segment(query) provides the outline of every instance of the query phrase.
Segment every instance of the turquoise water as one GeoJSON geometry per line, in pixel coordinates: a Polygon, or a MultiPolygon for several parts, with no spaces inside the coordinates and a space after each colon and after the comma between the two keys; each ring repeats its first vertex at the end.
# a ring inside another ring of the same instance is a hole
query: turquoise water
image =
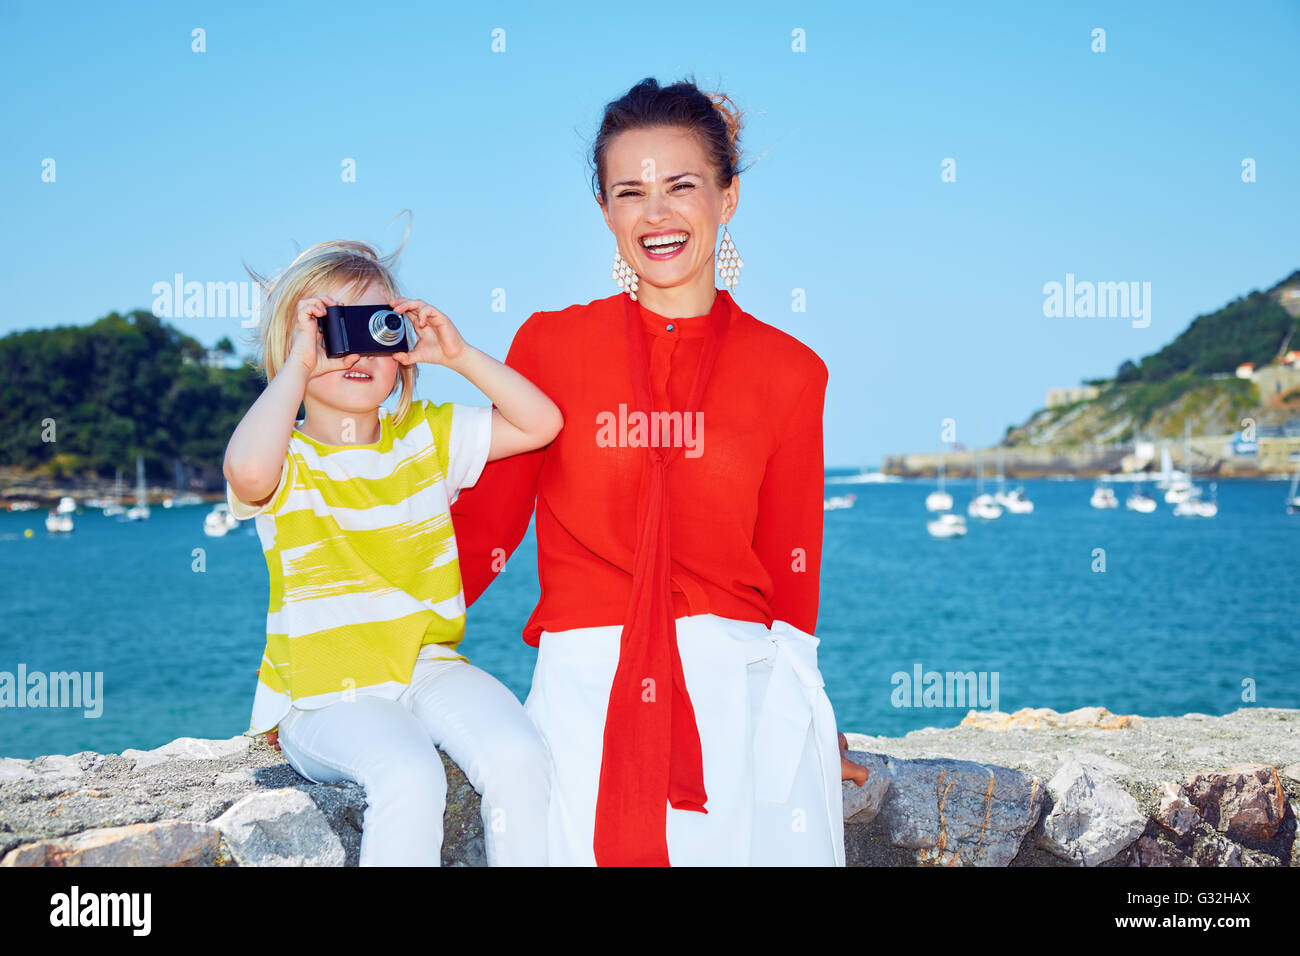
{"type": "MultiPolygon", "coordinates": [[[[972,526],[964,540],[932,540],[925,531],[924,497],[933,485],[919,482],[873,485],[827,484],[827,494],[856,493],[854,508],[826,513],[820,616],[820,663],[841,729],[892,736],[923,726],[952,726],[968,707],[895,707],[891,674],[923,670],[997,673],[998,708],[1103,706],[1115,712],[1166,715],[1195,711],[1219,715],[1242,706],[1300,707],[1300,629],[1296,601],[1300,551],[1300,518],[1284,515],[1282,482],[1220,482],[1218,518],[1175,519],[1166,505],[1150,516],[1089,508],[1090,482],[1025,482],[1036,513],[972,526]],[[1243,680],[1253,681],[1255,701],[1243,701],[1243,680]],[[1094,572],[1098,547],[1105,550],[1105,572],[1094,572]]],[[[150,521],[132,525],[90,513],[79,515],[71,537],[48,536],[41,513],[0,514],[0,671],[102,671],[103,714],[93,719],[74,709],[0,708],[0,757],[152,747],[179,736],[230,737],[245,730],[263,642],[267,584],[264,562],[251,523],[221,540],[202,535],[203,507],[154,511],[150,521]],[[194,571],[195,548],[204,549],[205,571],[194,571]]],[[[518,636],[537,596],[535,551],[531,529],[516,557],[471,612],[464,649],[473,662],[497,675],[523,699],[536,655],[518,636]]],[[[970,500],[970,482],[951,482],[959,510],[970,500]]]]}

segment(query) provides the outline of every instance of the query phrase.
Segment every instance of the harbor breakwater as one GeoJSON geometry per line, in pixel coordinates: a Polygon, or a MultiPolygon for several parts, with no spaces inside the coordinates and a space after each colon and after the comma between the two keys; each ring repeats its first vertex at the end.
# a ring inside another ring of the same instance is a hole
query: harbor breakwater
{"type": "MultiPolygon", "coordinates": [[[[1300,803],[1300,709],[1246,708],[1223,716],[1139,717],[1085,707],[1065,714],[1031,708],[1011,714],[971,711],[957,728],[917,730],[897,739],[848,733],[851,759],[870,769],[868,784],[843,783],[846,859],[853,866],[1300,866],[1296,829],[1300,803]]],[[[365,797],[358,784],[316,785],[297,774],[265,740],[236,737],[224,741],[181,738],[154,750],[0,759],[0,866],[357,865],[365,797]]],[[[478,796],[457,766],[444,755],[448,784],[443,865],[486,865],[478,796]]]]}

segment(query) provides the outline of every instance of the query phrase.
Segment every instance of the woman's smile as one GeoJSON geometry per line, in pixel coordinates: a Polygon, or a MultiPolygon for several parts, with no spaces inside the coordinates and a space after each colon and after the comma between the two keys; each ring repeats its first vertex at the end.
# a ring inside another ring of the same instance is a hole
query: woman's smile
{"type": "Polygon", "coordinates": [[[686,247],[690,237],[689,233],[683,230],[663,230],[641,236],[640,241],[646,255],[650,258],[656,260],[669,260],[681,253],[686,247]]]}

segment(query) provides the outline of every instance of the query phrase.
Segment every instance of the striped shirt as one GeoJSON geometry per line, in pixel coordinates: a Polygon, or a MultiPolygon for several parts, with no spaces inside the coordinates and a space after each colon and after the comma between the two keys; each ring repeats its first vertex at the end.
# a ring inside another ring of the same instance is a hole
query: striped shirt
{"type": "Polygon", "coordinates": [[[415,401],[405,419],[395,424],[387,408],[379,408],[381,438],[373,444],[329,445],[293,430],[278,487],[268,502],[259,508],[239,499],[227,484],[227,498],[232,514],[241,519],[255,518],[270,578],[266,644],[247,736],[271,731],[292,706],[312,710],[361,693],[396,699],[407,687],[417,658],[466,658],[456,650],[464,634],[466,607],[449,507],[461,490],[476,483],[490,452],[492,407],[415,401]]]}

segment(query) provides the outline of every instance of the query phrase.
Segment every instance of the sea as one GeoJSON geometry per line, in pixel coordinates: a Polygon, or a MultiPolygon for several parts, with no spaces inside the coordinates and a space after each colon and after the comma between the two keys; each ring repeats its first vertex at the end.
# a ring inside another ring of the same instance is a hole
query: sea
{"type": "MultiPolygon", "coordinates": [[[[1180,518],[1164,502],[1148,516],[1123,509],[1127,485],[1115,485],[1121,506],[1106,512],[1089,507],[1092,480],[1031,480],[1022,483],[1035,511],[984,522],[971,518],[965,538],[932,539],[924,503],[934,481],[854,482],[851,474],[827,472],[826,495],[854,495],[853,506],[825,512],[818,635],[820,667],[841,731],[896,736],[918,728],[955,726],[972,710],[1101,706],[1121,715],[1223,714],[1244,707],[1300,707],[1300,518],[1284,512],[1285,481],[1219,481],[1215,518],[1180,518]]],[[[151,519],[133,524],[92,511],[76,515],[71,535],[48,534],[41,511],[0,515],[0,758],[155,748],[177,737],[230,738],[246,730],[264,638],[268,583],[262,552],[251,521],[220,539],[202,534],[206,505],[167,510],[154,505],[151,519]],[[91,693],[74,706],[17,707],[2,695],[6,672],[12,685],[24,673],[80,672],[91,693]]],[[[463,652],[524,699],[537,653],[521,641],[521,629],[538,598],[535,541],[531,527],[519,550],[483,597],[470,608],[463,652]]],[[[973,480],[947,482],[960,513],[975,492],[973,480]]]]}

